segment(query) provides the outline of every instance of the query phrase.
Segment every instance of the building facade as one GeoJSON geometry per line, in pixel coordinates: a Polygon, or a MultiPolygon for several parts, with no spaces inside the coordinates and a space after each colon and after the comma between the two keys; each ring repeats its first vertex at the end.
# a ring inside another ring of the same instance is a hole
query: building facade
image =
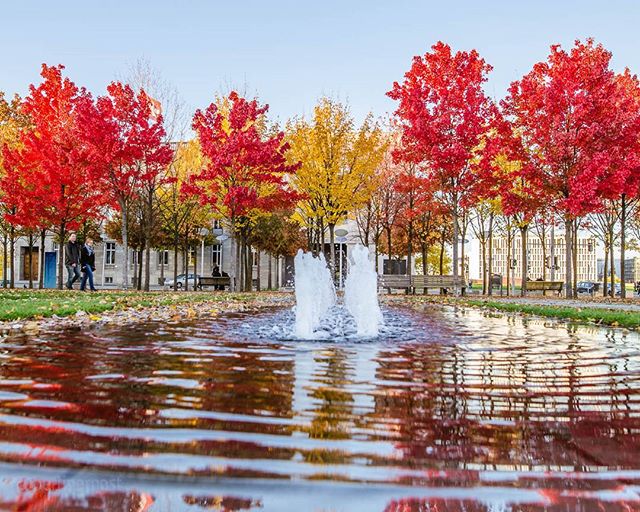
{"type": "MultiPolygon", "coordinates": [[[[520,236],[515,236],[510,246],[507,236],[493,238],[492,246],[492,269],[494,273],[501,274],[505,280],[510,266],[513,271],[514,279],[517,284],[522,281],[522,240],[520,236]]],[[[543,251],[543,245],[539,237],[530,234],[527,239],[527,255],[528,279],[533,280],[544,278],[549,281],[552,275],[550,251],[550,237],[546,241],[546,251],[543,251]]],[[[578,237],[577,270],[578,281],[595,281],[597,277],[597,260],[596,256],[597,244],[595,237],[578,237]]],[[[554,236],[555,243],[554,254],[554,279],[558,281],[566,281],[565,273],[566,251],[564,235],[554,236]]],[[[480,259],[480,275],[482,275],[482,263],[480,259]]]]}
{"type": "Polygon", "coordinates": [[[637,283],[636,282],[640,281],[640,258],[636,257],[632,257],[634,258],[625,259],[625,281],[637,283]]]}
{"type": "MultiPolygon", "coordinates": [[[[211,276],[215,265],[233,277],[234,271],[232,258],[234,241],[232,237],[220,236],[223,240],[213,244],[202,244],[191,249],[187,268],[185,268],[183,253],[178,253],[178,275],[185,273],[211,276]]],[[[95,285],[100,288],[123,288],[124,246],[104,236],[103,240],[94,242],[96,269],[94,276],[95,285]]],[[[37,240],[29,258],[29,242],[27,238],[21,237],[16,239],[13,262],[8,255],[7,262],[7,276],[9,281],[11,266],[14,270],[14,286],[19,287],[27,287],[31,277],[37,288],[41,266],[40,239],[37,240]]],[[[273,289],[279,284],[284,284],[284,257],[277,260],[266,254],[257,254],[254,250],[253,265],[254,286],[259,276],[261,288],[266,289],[270,283],[273,289]]],[[[150,287],[154,289],[163,288],[166,281],[174,278],[174,252],[170,250],[152,250],[150,257],[150,287]]],[[[57,283],[58,255],[60,248],[50,235],[45,238],[44,259],[44,282],[46,288],[55,288],[57,283]]],[[[135,286],[139,270],[138,253],[130,249],[129,260],[129,288],[135,286]]],[[[4,265],[4,258],[0,250],[0,282],[2,278],[4,265]]],[[[213,233],[224,235],[223,229],[219,229],[213,233]]],[[[63,282],[67,277],[66,269],[63,269],[63,282]]],[[[143,266],[145,261],[143,254],[143,266]]]]}

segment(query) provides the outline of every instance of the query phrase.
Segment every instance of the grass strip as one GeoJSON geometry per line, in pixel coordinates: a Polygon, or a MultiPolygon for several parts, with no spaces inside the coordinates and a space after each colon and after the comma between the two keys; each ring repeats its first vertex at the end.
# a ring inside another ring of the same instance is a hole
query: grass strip
{"type": "Polygon", "coordinates": [[[256,294],[240,294],[200,292],[168,292],[104,291],[94,292],[34,290],[0,290],[0,321],[12,321],[24,319],[34,319],[54,316],[70,316],[75,314],[79,311],[83,311],[89,314],[97,314],[111,310],[122,310],[130,308],[144,308],[177,305],[206,302],[249,302],[255,299],[256,294]]]}
{"type": "Polygon", "coordinates": [[[622,327],[633,329],[640,327],[640,313],[629,311],[613,310],[601,308],[577,307],[533,304],[526,304],[514,302],[459,298],[448,298],[439,300],[419,298],[423,301],[438,303],[443,302],[454,305],[469,306],[500,311],[547,317],[557,318],[579,322],[622,327]]]}

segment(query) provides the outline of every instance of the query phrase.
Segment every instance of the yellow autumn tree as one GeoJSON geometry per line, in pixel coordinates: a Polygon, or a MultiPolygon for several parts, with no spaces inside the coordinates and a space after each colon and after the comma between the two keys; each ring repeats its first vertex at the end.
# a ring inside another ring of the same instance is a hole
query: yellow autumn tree
{"type": "MultiPolygon", "coordinates": [[[[291,146],[290,159],[302,162],[302,166],[291,179],[293,185],[304,198],[298,203],[295,218],[307,229],[309,245],[319,250],[323,245],[325,232],[328,228],[331,248],[335,239],[334,230],[337,225],[366,204],[372,193],[372,179],[384,155],[385,143],[382,131],[371,115],[367,116],[358,128],[347,106],[334,99],[323,96],[315,107],[311,119],[295,118],[287,124],[288,140],[291,146]]],[[[335,268],[335,252],[330,250],[330,265],[335,268]]]]}
{"type": "MultiPolygon", "coordinates": [[[[23,113],[21,107],[22,100],[17,94],[10,100],[6,99],[4,93],[0,90],[0,180],[2,180],[6,173],[3,163],[3,149],[5,146],[10,148],[14,147],[20,143],[20,135],[21,131],[28,128],[29,124],[28,116],[23,113]]],[[[1,188],[0,190],[0,230],[2,233],[2,242],[3,246],[1,266],[2,270],[2,285],[6,287],[8,279],[6,262],[13,259],[16,234],[16,228],[5,221],[5,213],[11,213],[12,207],[8,198],[3,198],[1,188]]],[[[13,268],[10,280],[13,287],[14,275],[13,268]]]]}
{"type": "MultiPolygon", "coordinates": [[[[188,267],[189,250],[190,246],[194,245],[200,235],[200,230],[211,227],[214,216],[210,207],[201,204],[197,196],[189,193],[185,188],[188,184],[191,177],[200,170],[203,164],[203,159],[198,142],[196,139],[185,142],[181,142],[176,145],[174,162],[167,170],[167,179],[157,192],[157,201],[163,232],[167,241],[167,245],[173,249],[174,257],[174,264],[173,271],[175,284],[178,271],[178,258],[181,247],[185,252],[183,263],[188,267]]],[[[188,287],[189,282],[185,280],[188,287]]]]}

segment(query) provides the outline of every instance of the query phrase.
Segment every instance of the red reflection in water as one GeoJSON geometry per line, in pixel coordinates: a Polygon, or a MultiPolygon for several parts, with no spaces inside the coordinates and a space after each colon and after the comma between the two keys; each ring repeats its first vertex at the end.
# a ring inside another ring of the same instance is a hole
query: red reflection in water
{"type": "MultiPolygon", "coordinates": [[[[393,501],[387,510],[486,510],[481,495],[502,486],[515,493],[534,492],[539,503],[511,506],[511,510],[540,510],[541,506],[606,503],[640,508],[640,499],[632,496],[640,484],[640,337],[615,331],[548,328],[541,323],[485,318],[476,312],[454,317],[431,311],[424,319],[416,318],[418,339],[379,343],[302,343],[252,339],[234,334],[234,326],[247,318],[116,330],[90,336],[80,333],[55,333],[44,339],[21,337],[2,345],[8,357],[0,369],[0,457],[1,461],[114,471],[179,474],[183,476],[322,480],[411,485],[428,488],[478,490],[478,499],[469,501],[418,498],[393,501]],[[16,387],[28,398],[16,402],[16,387]]],[[[181,494],[182,505],[227,507],[230,511],[260,506],[252,499],[223,494],[209,496],[195,491],[181,494]]],[[[121,502],[134,496],[122,491],[107,498],[121,502]]],[[[144,506],[147,494],[139,490],[136,506],[144,506]]],[[[94,492],[91,499],[106,500],[104,492],[94,492]]]]}
{"type": "Polygon", "coordinates": [[[3,492],[0,490],[0,510],[16,512],[84,512],[147,512],[154,503],[153,497],[146,493],[111,491],[102,491],[84,496],[60,496],[55,493],[64,489],[64,483],[58,482],[22,479],[17,485],[19,493],[15,499],[7,500],[2,497],[3,492]]]}
{"type": "Polygon", "coordinates": [[[186,495],[182,497],[185,504],[192,505],[196,505],[202,508],[225,512],[233,512],[245,510],[249,510],[253,508],[261,508],[263,503],[259,500],[232,496],[198,496],[186,495]]]}

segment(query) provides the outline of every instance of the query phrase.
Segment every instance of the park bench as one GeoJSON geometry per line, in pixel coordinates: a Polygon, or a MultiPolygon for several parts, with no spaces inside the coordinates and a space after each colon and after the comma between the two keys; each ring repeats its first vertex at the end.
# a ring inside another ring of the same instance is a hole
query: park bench
{"type": "Polygon", "coordinates": [[[426,289],[440,289],[449,290],[457,288],[461,290],[466,288],[467,285],[461,276],[455,277],[452,275],[411,275],[413,292],[415,294],[417,289],[425,290],[426,289]]]}
{"type": "Polygon", "coordinates": [[[415,289],[428,289],[433,288],[449,290],[455,288],[456,284],[459,289],[466,288],[466,284],[462,277],[455,278],[450,275],[438,275],[432,276],[414,275],[410,276],[402,275],[385,275],[380,276],[380,287],[389,291],[393,289],[404,289],[407,293],[411,290],[415,293],[415,289]]]}
{"type": "Polygon", "coordinates": [[[379,277],[379,283],[381,288],[386,288],[390,292],[391,289],[404,289],[407,293],[411,288],[411,276],[389,274],[385,274],[379,277]]]}
{"type": "Polygon", "coordinates": [[[204,287],[208,287],[212,286],[217,289],[221,289],[223,290],[231,285],[230,277],[210,277],[200,276],[198,283],[198,289],[202,289],[204,287]]]}
{"type": "Polygon", "coordinates": [[[558,293],[558,295],[562,294],[564,282],[560,281],[526,281],[526,291],[554,291],[558,293]]]}

